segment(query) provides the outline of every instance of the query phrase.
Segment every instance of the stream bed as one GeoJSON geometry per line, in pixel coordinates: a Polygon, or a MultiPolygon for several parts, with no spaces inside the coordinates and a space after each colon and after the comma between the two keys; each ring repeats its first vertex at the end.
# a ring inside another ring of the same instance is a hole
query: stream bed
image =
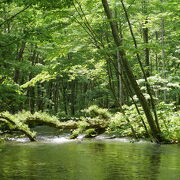
{"type": "Polygon", "coordinates": [[[80,138],[76,140],[69,140],[66,135],[54,136],[50,135],[40,136],[38,142],[29,142],[27,138],[13,139],[11,141],[0,144],[0,180],[69,180],[137,180],[180,180],[180,145],[159,145],[145,142],[131,143],[125,139],[114,139],[108,140],[102,137],[96,139],[86,140],[80,138]]]}

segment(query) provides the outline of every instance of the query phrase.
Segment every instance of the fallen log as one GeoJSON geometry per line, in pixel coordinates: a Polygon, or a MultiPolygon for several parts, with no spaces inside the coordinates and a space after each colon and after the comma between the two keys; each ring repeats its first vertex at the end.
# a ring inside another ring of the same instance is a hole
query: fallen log
{"type": "Polygon", "coordinates": [[[15,127],[13,128],[18,130],[27,136],[30,140],[31,141],[35,141],[35,136],[33,132],[32,133],[28,127],[26,127],[22,126],[22,127],[16,122],[12,120],[8,117],[5,116],[1,114],[0,116],[0,120],[6,123],[7,122],[8,122],[15,127]],[[24,128],[26,129],[23,129],[24,128]]]}
{"type": "Polygon", "coordinates": [[[9,123],[14,126],[14,130],[15,129],[22,132],[24,134],[31,140],[29,141],[35,141],[35,135],[31,131],[29,127],[30,125],[35,123],[45,125],[59,129],[66,130],[74,130],[80,128],[80,125],[82,122],[87,124],[84,127],[83,131],[85,131],[89,129],[95,129],[96,136],[104,132],[108,126],[108,121],[101,120],[97,119],[84,118],[83,120],[77,121],[69,120],[65,122],[61,122],[57,119],[55,120],[51,120],[43,119],[39,117],[33,116],[28,116],[22,121],[16,121],[2,114],[0,114],[0,120],[7,123],[7,124],[9,123]]]}
{"type": "Polygon", "coordinates": [[[37,117],[27,117],[25,121],[25,123],[29,125],[30,124],[35,122],[40,124],[47,125],[51,127],[52,127],[65,130],[67,129],[71,130],[69,129],[74,129],[78,128],[78,122],[70,120],[65,122],[49,121],[44,120],[37,117]]]}

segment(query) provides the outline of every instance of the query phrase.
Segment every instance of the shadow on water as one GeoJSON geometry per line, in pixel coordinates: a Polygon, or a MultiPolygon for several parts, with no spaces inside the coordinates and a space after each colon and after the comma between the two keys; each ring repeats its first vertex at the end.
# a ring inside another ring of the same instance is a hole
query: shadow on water
{"type": "MultiPolygon", "coordinates": [[[[153,172],[153,175],[150,175],[149,178],[149,179],[154,180],[158,179],[158,176],[160,172],[161,159],[161,155],[162,151],[161,150],[161,146],[159,145],[153,145],[155,146],[151,146],[150,149],[151,153],[150,151],[149,162],[149,166],[150,172],[153,172]]],[[[149,174],[151,173],[147,173],[149,174]]]]}

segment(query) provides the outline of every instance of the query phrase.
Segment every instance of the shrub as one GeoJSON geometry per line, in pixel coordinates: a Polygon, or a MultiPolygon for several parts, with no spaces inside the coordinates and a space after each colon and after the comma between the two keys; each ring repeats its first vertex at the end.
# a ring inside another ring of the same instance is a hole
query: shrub
{"type": "Polygon", "coordinates": [[[85,115],[92,118],[99,117],[99,119],[107,120],[111,118],[111,114],[108,110],[108,109],[99,108],[97,105],[93,105],[91,106],[87,109],[83,110],[84,113],[85,111],[85,115]]]}

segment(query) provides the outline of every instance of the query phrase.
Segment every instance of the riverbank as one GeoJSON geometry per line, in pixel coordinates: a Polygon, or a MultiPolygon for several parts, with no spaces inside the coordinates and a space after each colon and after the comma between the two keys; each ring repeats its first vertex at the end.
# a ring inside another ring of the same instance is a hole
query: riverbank
{"type": "MultiPolygon", "coordinates": [[[[37,132],[32,128],[40,125],[44,125],[56,128],[58,132],[67,130],[70,132],[69,139],[75,139],[82,134],[85,134],[85,138],[93,138],[101,134],[105,134],[109,136],[109,138],[114,137],[129,137],[138,141],[139,139],[143,139],[154,142],[156,141],[152,135],[149,127],[146,121],[143,112],[141,115],[137,114],[136,110],[134,106],[125,107],[126,110],[124,114],[118,112],[113,114],[106,109],[103,109],[96,106],[92,106],[87,109],[83,111],[83,116],[76,118],[71,118],[74,120],[65,120],[65,118],[60,118],[56,116],[53,116],[44,112],[39,112],[31,113],[27,111],[23,111],[15,114],[10,114],[9,112],[5,112],[1,113],[0,118],[0,135],[6,139],[6,137],[13,136],[24,135],[28,137],[31,141],[36,141],[37,137],[37,132]]],[[[163,140],[158,143],[180,143],[180,123],[179,119],[180,117],[179,113],[174,111],[171,109],[162,110],[157,111],[159,118],[159,124],[161,131],[161,135],[163,140]]]]}

